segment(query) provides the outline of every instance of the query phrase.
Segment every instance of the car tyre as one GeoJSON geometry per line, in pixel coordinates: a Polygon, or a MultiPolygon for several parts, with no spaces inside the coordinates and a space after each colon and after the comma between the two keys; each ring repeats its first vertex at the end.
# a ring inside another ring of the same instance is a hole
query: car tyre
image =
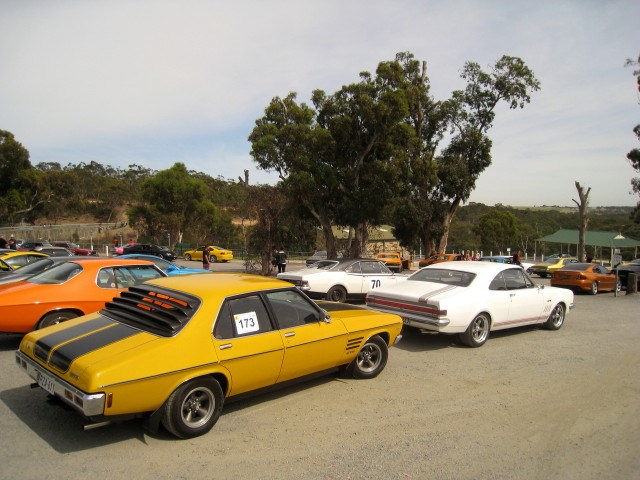
{"type": "Polygon", "coordinates": [[[192,258],[190,254],[186,254],[185,253],[184,258],[186,261],[190,261],[192,258]]]}
{"type": "Polygon", "coordinates": [[[36,329],[39,329],[58,324],[65,321],[78,317],[79,315],[74,312],[68,311],[61,311],[57,312],[52,312],[45,315],[39,322],[36,329]]]}
{"type": "Polygon", "coordinates": [[[217,261],[218,261],[216,256],[215,255],[211,255],[210,258],[211,263],[217,263],[217,261]]]}
{"type": "Polygon", "coordinates": [[[464,333],[459,334],[459,337],[462,343],[470,347],[475,348],[482,346],[485,343],[489,336],[490,328],[490,319],[489,315],[485,313],[478,314],[469,325],[467,329],[464,333]]]}
{"type": "Polygon", "coordinates": [[[545,328],[551,330],[557,330],[561,328],[564,323],[565,317],[565,309],[564,305],[559,303],[553,309],[544,325],[545,328]]]}
{"type": "Polygon", "coordinates": [[[356,357],[349,366],[348,369],[354,378],[361,379],[367,379],[376,377],[385,368],[388,358],[388,348],[386,342],[380,336],[376,335],[366,341],[361,348],[356,357]]]}
{"type": "Polygon", "coordinates": [[[224,401],[224,397],[221,386],[214,378],[198,378],[184,383],[173,392],[165,404],[162,420],[163,426],[171,433],[179,438],[193,438],[204,434],[210,431],[217,421],[221,413],[224,401]]]}
{"type": "Polygon", "coordinates": [[[596,281],[592,282],[591,288],[589,293],[592,295],[596,295],[598,292],[598,285],[596,281]]]}
{"type": "Polygon", "coordinates": [[[347,297],[347,293],[345,288],[341,286],[332,286],[328,291],[326,297],[327,300],[341,303],[345,302],[347,297]]]}

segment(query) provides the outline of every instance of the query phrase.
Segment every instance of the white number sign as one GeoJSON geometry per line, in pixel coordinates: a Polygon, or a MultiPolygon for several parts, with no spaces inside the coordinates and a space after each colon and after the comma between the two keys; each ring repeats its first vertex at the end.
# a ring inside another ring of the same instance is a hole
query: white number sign
{"type": "Polygon", "coordinates": [[[259,330],[259,325],[257,317],[256,312],[247,312],[240,314],[234,315],[234,319],[236,327],[237,333],[239,335],[255,332],[259,330]]]}

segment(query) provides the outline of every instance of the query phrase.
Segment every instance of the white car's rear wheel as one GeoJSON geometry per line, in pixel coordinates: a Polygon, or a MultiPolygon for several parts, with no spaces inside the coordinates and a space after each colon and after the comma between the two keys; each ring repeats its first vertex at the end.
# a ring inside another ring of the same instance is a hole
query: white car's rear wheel
{"type": "Polygon", "coordinates": [[[487,313],[482,313],[477,316],[474,319],[469,325],[466,331],[460,335],[460,340],[466,345],[474,348],[482,346],[488,338],[490,329],[490,319],[487,313]]]}
{"type": "Polygon", "coordinates": [[[346,301],[347,297],[347,293],[345,289],[341,286],[333,286],[328,290],[326,298],[327,300],[342,303],[346,301]]]}

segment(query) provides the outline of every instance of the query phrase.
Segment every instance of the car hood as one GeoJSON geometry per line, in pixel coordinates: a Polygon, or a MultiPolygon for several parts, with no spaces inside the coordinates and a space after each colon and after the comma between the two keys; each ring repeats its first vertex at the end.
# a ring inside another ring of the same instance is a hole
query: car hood
{"type": "Polygon", "coordinates": [[[442,298],[451,295],[460,291],[464,287],[459,287],[445,284],[420,281],[413,281],[409,280],[392,286],[376,289],[370,292],[366,297],[388,298],[392,298],[396,300],[409,301],[420,301],[425,302],[434,298],[442,298]]]}

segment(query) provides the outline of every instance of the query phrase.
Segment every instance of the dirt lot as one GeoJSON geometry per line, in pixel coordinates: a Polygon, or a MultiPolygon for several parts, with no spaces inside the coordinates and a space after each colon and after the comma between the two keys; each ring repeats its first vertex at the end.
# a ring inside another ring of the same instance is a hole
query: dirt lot
{"type": "Polygon", "coordinates": [[[374,380],[346,380],[330,376],[273,393],[228,405],[211,433],[193,440],[177,440],[164,432],[151,436],[135,421],[84,432],[79,416],[49,404],[43,391],[29,388],[29,379],[15,367],[14,356],[20,337],[0,335],[0,411],[2,478],[225,479],[263,478],[364,479],[377,478],[422,479],[637,479],[640,471],[640,295],[617,297],[606,293],[595,296],[579,295],[563,329],[553,332],[531,327],[496,333],[479,350],[463,347],[452,337],[406,333],[401,343],[391,349],[387,369],[374,380]]]}

